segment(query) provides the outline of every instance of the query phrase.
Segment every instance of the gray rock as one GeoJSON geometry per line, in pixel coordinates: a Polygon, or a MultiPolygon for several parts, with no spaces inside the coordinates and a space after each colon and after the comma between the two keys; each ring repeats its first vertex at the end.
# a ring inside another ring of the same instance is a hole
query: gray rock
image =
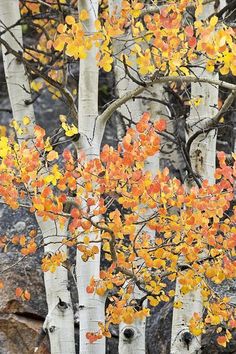
{"type": "Polygon", "coordinates": [[[24,221],[20,221],[16,223],[14,227],[14,228],[17,233],[22,233],[26,228],[26,223],[24,221]]]}

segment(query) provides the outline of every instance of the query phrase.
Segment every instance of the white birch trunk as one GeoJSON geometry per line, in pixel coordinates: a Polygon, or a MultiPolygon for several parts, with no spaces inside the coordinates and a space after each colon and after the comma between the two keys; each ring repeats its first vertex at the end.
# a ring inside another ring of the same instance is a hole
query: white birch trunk
{"type": "Polygon", "coordinates": [[[126,325],[125,323],[121,323],[119,327],[119,354],[124,354],[122,353],[129,354],[144,354],[145,352],[145,336],[146,320],[144,319],[142,320],[137,320],[131,325],[126,325]]]}
{"type": "MultiPolygon", "coordinates": [[[[196,354],[200,352],[201,344],[201,336],[190,338],[189,343],[184,340],[185,335],[189,333],[188,323],[195,312],[202,315],[203,307],[200,285],[196,290],[183,296],[180,291],[181,287],[177,278],[176,285],[176,290],[175,301],[180,301],[184,304],[181,309],[173,309],[171,345],[171,354],[179,354],[180,352],[184,354],[196,354]]],[[[208,84],[203,84],[193,83],[191,86],[191,99],[200,97],[201,101],[197,107],[193,105],[190,110],[190,114],[187,120],[187,124],[186,139],[190,138],[194,133],[200,130],[204,130],[207,124],[217,112],[218,98],[218,88],[208,84]]],[[[190,159],[192,168],[195,174],[202,179],[207,179],[211,185],[214,183],[215,162],[216,152],[216,131],[213,131],[201,134],[193,141],[190,151],[190,159]]],[[[217,74],[212,74],[208,73],[202,69],[199,68],[194,71],[197,77],[205,76],[217,79],[217,74]]],[[[207,18],[214,10],[214,5],[208,3],[204,8],[203,18],[207,18]]],[[[186,184],[187,190],[193,184],[193,180],[188,180],[186,184]]],[[[182,257],[179,261],[180,269],[183,262],[182,257]]],[[[203,58],[201,63],[205,64],[203,58]]]]}
{"type": "MultiPolygon", "coordinates": [[[[105,338],[100,339],[92,343],[90,343],[85,334],[89,332],[95,332],[99,331],[98,322],[105,322],[105,297],[98,296],[97,294],[88,294],[85,289],[89,284],[91,277],[99,280],[100,268],[100,252],[94,256],[94,259],[89,259],[86,263],[81,258],[81,253],[77,250],[76,265],[77,282],[79,299],[80,339],[80,354],[105,354],[105,338]]],[[[97,49],[95,46],[89,50],[87,58],[80,61],[79,94],[78,113],[79,111],[78,125],[81,136],[79,144],[86,154],[88,159],[98,157],[100,153],[100,144],[102,137],[98,128],[94,137],[94,131],[95,123],[98,116],[98,68],[96,62],[97,49]]],[[[98,0],[82,0],[78,2],[78,10],[86,9],[89,14],[89,18],[85,23],[86,32],[90,33],[95,32],[94,21],[96,20],[98,11],[98,0]]],[[[88,235],[91,241],[100,241],[100,236],[92,233],[88,235]]],[[[96,243],[100,250],[100,243],[96,243]]]]}
{"type": "MultiPolygon", "coordinates": [[[[126,325],[125,323],[121,323],[119,327],[119,354],[126,354],[145,353],[145,333],[146,321],[145,319],[141,321],[136,321],[131,325],[126,325]]],[[[148,102],[145,107],[141,99],[132,99],[120,107],[119,111],[123,116],[133,120],[133,122],[137,122],[141,117],[144,111],[147,110],[150,112],[152,122],[160,118],[162,114],[166,114],[165,106],[153,101],[148,102]]],[[[115,60],[114,67],[117,94],[120,98],[126,93],[134,90],[139,86],[131,80],[125,72],[123,63],[118,60],[115,60]]],[[[145,165],[145,169],[151,172],[154,177],[159,169],[159,155],[155,154],[154,156],[148,158],[145,165]]],[[[145,95],[154,98],[163,99],[163,85],[154,85],[154,87],[150,88],[149,92],[144,91],[145,95]]],[[[109,7],[110,15],[120,16],[122,5],[121,1],[109,0],[109,7]]],[[[117,52],[126,54],[124,46],[119,40],[113,39],[113,52],[115,56],[117,52]]],[[[136,299],[141,298],[145,294],[137,289],[134,296],[136,299]]],[[[136,69],[136,65],[135,58],[130,58],[133,62],[132,67],[136,69]]],[[[129,34],[127,39],[131,39],[133,34],[129,34]]],[[[131,73],[134,77],[137,74],[132,71],[131,73]]],[[[150,230],[143,229],[150,234],[150,230]]],[[[154,240],[155,235],[153,235],[154,240]]]]}
{"type": "MultiPolygon", "coordinates": [[[[43,326],[44,330],[48,333],[50,340],[51,354],[75,354],[74,327],[74,320],[70,294],[68,280],[68,271],[64,266],[59,266],[53,274],[50,271],[44,272],[44,280],[46,292],[47,305],[49,310],[43,326]]],[[[36,216],[40,228],[43,234],[44,242],[44,251],[46,255],[55,254],[58,250],[61,252],[67,253],[67,246],[62,245],[62,240],[66,238],[68,233],[67,229],[68,223],[67,221],[62,229],[60,227],[58,221],[49,220],[45,221],[40,217],[36,216]]]]}
{"type": "MultiPolygon", "coordinates": [[[[67,270],[61,267],[54,273],[46,272],[44,278],[47,297],[48,311],[48,315],[45,323],[45,327],[48,331],[50,339],[51,354],[75,354],[74,331],[74,320],[70,297],[70,294],[67,288],[67,270]],[[59,302],[59,298],[69,306],[65,309],[61,309],[56,306],[59,302]]],[[[33,139],[33,127],[35,123],[33,105],[26,105],[26,101],[31,101],[31,97],[29,84],[26,72],[23,64],[16,60],[12,54],[6,52],[6,49],[2,46],[3,57],[5,74],[10,101],[13,113],[13,118],[20,124],[24,116],[28,116],[31,121],[22,135],[17,136],[18,140],[24,140],[33,139]]],[[[0,22],[1,31],[14,24],[20,19],[19,2],[15,0],[0,0],[0,22]]],[[[23,52],[23,43],[21,26],[16,26],[3,34],[2,37],[14,50],[23,52]]],[[[67,235],[66,225],[62,232],[63,237],[56,236],[58,231],[57,226],[53,221],[48,221],[44,222],[41,218],[37,218],[42,232],[45,244],[48,242],[49,233],[55,235],[50,239],[59,242],[67,235]]],[[[45,247],[45,252],[53,253],[59,247],[59,243],[56,244],[50,243],[45,247]]],[[[62,248],[66,251],[66,246],[62,248]]]]}
{"type": "MultiPolygon", "coordinates": [[[[137,320],[131,325],[126,325],[125,323],[121,323],[119,327],[119,354],[135,354],[137,353],[142,354],[146,353],[146,343],[145,336],[146,322],[145,318],[142,320],[137,320]]],[[[139,107],[147,111],[151,114],[151,121],[154,122],[159,119],[164,117],[168,120],[166,116],[170,113],[163,104],[149,100],[145,107],[139,104],[139,107]]],[[[153,156],[149,157],[145,163],[145,170],[150,172],[154,178],[160,168],[160,158],[161,152],[153,156]]],[[[160,100],[164,100],[164,89],[163,85],[154,85],[148,92],[144,92],[146,97],[155,98],[160,100]]],[[[134,298],[138,299],[143,297],[145,294],[136,287],[135,289],[134,298]]],[[[144,226],[143,232],[147,232],[151,237],[152,240],[155,241],[155,232],[144,226]]],[[[138,121],[139,117],[135,117],[134,120],[138,121]]],[[[149,211],[147,211],[146,216],[148,218],[149,211]]],[[[142,305],[147,306],[147,301],[142,305]]]]}
{"type": "MultiPolygon", "coordinates": [[[[141,321],[136,321],[131,325],[126,325],[125,323],[121,323],[119,327],[119,354],[132,354],[136,353],[145,354],[145,327],[146,323],[145,319],[141,321]]],[[[135,83],[126,75],[123,63],[118,60],[114,60],[114,70],[116,86],[116,89],[118,97],[122,97],[126,93],[132,91],[138,87],[136,83],[135,83]]],[[[118,109],[121,115],[136,122],[140,119],[143,112],[144,112],[144,108],[142,105],[142,101],[138,99],[134,100],[130,100],[124,105],[123,105],[118,109]]],[[[114,14],[119,18],[122,7],[122,1],[109,0],[109,9],[110,15],[114,14]]],[[[124,48],[124,44],[118,40],[114,39],[112,44],[113,50],[113,54],[120,56],[120,53],[127,54],[124,48]]],[[[144,296],[139,292],[134,296],[137,298],[144,296]]],[[[132,35],[127,33],[127,39],[131,39],[132,35]]],[[[133,57],[133,61],[134,69],[136,65],[133,57]]]]}
{"type": "Polygon", "coordinates": [[[203,308],[202,304],[201,289],[197,288],[194,292],[191,292],[183,296],[180,291],[181,287],[177,279],[176,283],[175,296],[175,301],[181,301],[183,307],[179,309],[173,309],[172,327],[171,338],[171,354],[196,354],[200,353],[201,343],[201,336],[195,337],[190,335],[189,340],[189,344],[185,339],[185,334],[188,338],[189,332],[189,322],[195,312],[201,314],[203,308]]]}
{"type": "MultiPolygon", "coordinates": [[[[145,90],[144,93],[145,97],[150,97],[150,101],[146,101],[146,110],[151,114],[151,120],[154,124],[154,122],[160,119],[165,119],[167,126],[167,130],[171,133],[173,133],[173,123],[170,119],[171,115],[169,108],[165,105],[161,103],[154,101],[156,99],[165,102],[165,90],[163,84],[155,84],[148,89],[147,92],[145,90]]],[[[172,154],[163,153],[162,149],[167,152],[167,146],[172,146],[168,149],[173,151],[173,143],[162,137],[161,138],[160,151],[156,154],[148,158],[145,164],[145,169],[151,172],[153,176],[156,176],[157,172],[161,167],[161,161],[171,157],[172,159],[172,154]]]]}
{"type": "MultiPolygon", "coordinates": [[[[34,124],[34,110],[32,104],[28,105],[25,103],[31,101],[31,97],[29,84],[27,75],[23,64],[15,58],[12,54],[7,52],[4,46],[2,46],[4,68],[8,91],[13,113],[13,118],[19,123],[21,123],[24,116],[28,116],[31,120],[31,122],[27,129],[32,133],[32,128],[34,124]]],[[[20,18],[19,4],[19,0],[0,0],[0,31],[7,31],[0,37],[7,42],[10,47],[17,51],[21,51],[23,55],[23,43],[21,26],[15,26],[8,31],[7,28],[18,22],[20,18]]],[[[27,138],[26,134],[23,139],[27,138]]],[[[22,139],[19,135],[19,140],[22,139]]]]}
{"type": "MultiPolygon", "coordinates": [[[[189,332],[188,324],[194,312],[202,314],[203,307],[202,303],[201,290],[200,288],[183,296],[180,292],[181,287],[177,278],[175,301],[181,301],[183,304],[181,309],[173,309],[172,329],[171,348],[171,354],[176,354],[180,353],[187,354],[198,354],[201,347],[201,336],[197,337],[193,337],[188,347],[184,340],[184,334],[189,332]]],[[[203,179],[207,179],[211,185],[214,183],[215,162],[216,152],[216,131],[214,131],[199,135],[192,144],[190,151],[190,158],[193,170],[193,171],[203,179]]],[[[202,103],[197,107],[192,107],[190,111],[190,115],[187,121],[188,129],[188,137],[192,136],[195,132],[204,127],[204,126],[217,112],[213,105],[217,107],[218,99],[218,89],[208,84],[191,84],[191,96],[193,97],[202,96],[202,103]]],[[[202,73],[199,70],[194,73],[199,77],[202,73]]],[[[192,180],[188,182],[187,188],[191,187],[192,180]]],[[[212,74],[208,74],[204,71],[204,76],[212,76],[212,74]]],[[[180,258],[179,265],[181,269],[182,260],[180,258]]]]}
{"type": "MultiPolygon", "coordinates": [[[[122,97],[126,93],[132,91],[138,87],[136,83],[134,82],[126,75],[124,65],[120,60],[114,59],[114,67],[115,81],[116,89],[118,97],[122,97]]],[[[143,112],[142,101],[133,99],[127,102],[126,104],[121,106],[118,110],[123,116],[136,122],[139,120],[143,112]]],[[[119,58],[121,54],[125,54],[129,55],[129,51],[125,50],[125,46],[124,42],[114,39],[113,38],[112,47],[114,56],[119,58]]],[[[109,11],[110,15],[114,15],[119,18],[121,16],[122,2],[121,0],[109,0],[109,11]]],[[[131,66],[135,69],[136,67],[135,58],[129,57],[129,60],[133,62],[131,66]]],[[[126,36],[126,40],[132,39],[132,34],[127,32],[126,36]]],[[[135,71],[131,71],[131,75],[135,76],[135,71]]]]}
{"type": "MultiPolygon", "coordinates": [[[[217,107],[218,105],[218,88],[208,84],[201,84],[193,83],[191,86],[191,94],[192,98],[202,96],[199,107],[191,106],[190,114],[187,120],[187,138],[191,137],[196,132],[205,128],[208,122],[215,116],[218,111],[217,107]]],[[[214,180],[216,152],[216,142],[217,132],[213,130],[200,135],[192,143],[190,151],[190,157],[193,170],[201,179],[207,179],[211,185],[216,181],[214,180]]],[[[219,74],[211,74],[199,69],[194,71],[198,78],[202,76],[217,79],[219,74]]]]}
{"type": "MultiPolygon", "coordinates": [[[[189,334],[189,329],[188,324],[194,313],[195,312],[202,315],[203,307],[200,287],[193,291],[183,296],[180,292],[181,287],[177,278],[176,285],[176,290],[175,301],[181,301],[183,304],[181,309],[173,309],[171,348],[171,354],[195,354],[200,353],[201,343],[201,336],[189,338],[189,342],[183,339],[189,334]]],[[[201,101],[199,106],[192,106],[190,110],[190,114],[187,120],[187,140],[196,132],[200,130],[204,131],[204,127],[217,112],[218,98],[218,88],[208,84],[203,84],[193,83],[191,86],[191,99],[200,97],[201,101]]],[[[198,136],[191,145],[190,156],[191,165],[194,172],[199,178],[208,180],[210,184],[214,183],[215,162],[216,154],[216,130],[210,132],[204,133],[198,136]]],[[[196,69],[194,74],[198,77],[202,76],[217,79],[217,74],[212,74],[208,73],[202,69],[196,69]]],[[[205,16],[213,12],[212,6],[205,8],[205,16]]],[[[193,185],[193,180],[189,180],[186,184],[187,189],[193,185]]],[[[181,257],[179,264],[180,270],[183,261],[181,257]]]]}

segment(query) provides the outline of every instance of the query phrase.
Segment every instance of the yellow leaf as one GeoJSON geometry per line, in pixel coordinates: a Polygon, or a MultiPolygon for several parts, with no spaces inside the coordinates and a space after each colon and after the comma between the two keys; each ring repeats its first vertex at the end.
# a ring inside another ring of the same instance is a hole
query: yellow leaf
{"type": "Polygon", "coordinates": [[[78,129],[73,123],[70,127],[66,122],[63,122],[62,125],[62,127],[65,131],[65,135],[70,137],[76,134],[78,134],[78,129]]]}
{"type": "Polygon", "coordinates": [[[49,266],[49,271],[53,273],[57,270],[57,265],[55,263],[51,263],[50,268],[49,266]]]}
{"type": "Polygon", "coordinates": [[[196,7],[195,13],[195,17],[198,18],[199,16],[203,11],[203,9],[202,0],[201,0],[199,1],[198,2],[198,3],[196,7]]]}
{"type": "Polygon", "coordinates": [[[160,299],[165,302],[169,301],[169,297],[166,295],[164,294],[160,296],[160,299]]]}
{"type": "Polygon", "coordinates": [[[40,92],[38,91],[43,87],[43,83],[39,81],[32,81],[30,85],[31,89],[32,89],[36,92],[40,92]]]}
{"type": "Polygon", "coordinates": [[[189,71],[188,68],[182,66],[182,67],[179,68],[184,75],[187,76],[189,75],[189,71]]]}
{"type": "Polygon", "coordinates": [[[66,48],[66,53],[68,56],[75,57],[77,59],[79,55],[78,46],[76,46],[75,41],[73,41],[69,43],[66,48]]]}
{"type": "Polygon", "coordinates": [[[2,125],[0,125],[0,137],[5,137],[6,135],[6,127],[2,125]]]}
{"type": "Polygon", "coordinates": [[[220,73],[223,75],[227,75],[229,72],[229,67],[225,65],[221,68],[220,69],[220,73]]]}
{"type": "Polygon", "coordinates": [[[175,296],[175,290],[170,290],[168,293],[169,296],[171,297],[175,296]]]}
{"type": "Polygon", "coordinates": [[[78,134],[78,131],[77,127],[73,126],[75,125],[73,124],[70,129],[65,132],[65,135],[69,137],[73,136],[74,135],[78,134]]]}
{"type": "Polygon", "coordinates": [[[198,327],[190,327],[190,329],[191,333],[195,336],[198,336],[202,334],[202,329],[198,327]]]}
{"type": "Polygon", "coordinates": [[[80,22],[81,21],[85,21],[89,19],[89,12],[88,14],[87,10],[83,9],[83,11],[82,9],[79,15],[80,22]]]}
{"type": "Polygon", "coordinates": [[[175,301],[173,305],[174,308],[178,309],[182,308],[183,304],[181,301],[175,301]]]}
{"type": "Polygon", "coordinates": [[[26,241],[26,237],[24,235],[20,237],[20,245],[23,246],[25,245],[26,241]]]}
{"type": "Polygon", "coordinates": [[[101,29],[101,22],[97,19],[95,22],[95,27],[97,31],[100,31],[101,29]]]}
{"type": "Polygon", "coordinates": [[[160,300],[152,296],[148,296],[147,299],[148,299],[151,306],[157,306],[159,304],[160,300]]]}
{"type": "Polygon", "coordinates": [[[214,68],[215,69],[213,64],[210,62],[211,63],[208,62],[206,66],[206,70],[209,72],[214,72],[214,68]]]}
{"type": "Polygon", "coordinates": [[[52,150],[52,147],[50,143],[50,138],[48,137],[45,142],[45,147],[44,145],[45,151],[47,151],[48,152],[52,150]]]}
{"type": "Polygon", "coordinates": [[[218,22],[218,17],[216,16],[212,16],[214,17],[211,17],[210,21],[210,25],[211,27],[215,27],[218,22]]]}
{"type": "Polygon", "coordinates": [[[64,25],[61,23],[60,23],[57,28],[57,31],[60,33],[65,33],[67,29],[67,25],[66,24],[64,25]]]}
{"type": "Polygon", "coordinates": [[[66,16],[65,20],[68,25],[70,25],[75,24],[75,20],[73,16],[66,16]]]}
{"type": "Polygon", "coordinates": [[[102,245],[102,249],[106,252],[110,252],[110,246],[109,242],[104,242],[103,247],[102,245]]]}
{"type": "Polygon", "coordinates": [[[84,244],[87,245],[89,244],[90,240],[88,236],[85,236],[83,240],[84,244]]]}
{"type": "Polygon", "coordinates": [[[29,124],[30,122],[30,118],[28,116],[24,116],[26,117],[23,117],[23,123],[25,126],[29,124]]]}
{"type": "Polygon", "coordinates": [[[86,59],[87,55],[87,52],[85,46],[79,46],[78,49],[78,57],[81,59],[86,59]]]}
{"type": "Polygon", "coordinates": [[[11,126],[14,128],[18,135],[22,135],[23,131],[17,121],[13,119],[11,123],[11,126]]]}
{"type": "Polygon", "coordinates": [[[55,41],[53,45],[55,49],[55,50],[60,51],[62,51],[63,50],[65,45],[65,41],[63,41],[59,36],[55,41]]]}

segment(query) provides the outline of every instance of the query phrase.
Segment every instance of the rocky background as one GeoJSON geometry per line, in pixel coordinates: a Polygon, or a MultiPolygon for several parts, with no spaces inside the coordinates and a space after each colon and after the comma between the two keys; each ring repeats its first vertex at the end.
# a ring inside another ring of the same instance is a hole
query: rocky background
{"type": "MultiPolygon", "coordinates": [[[[4,284],[4,288],[0,290],[0,354],[28,354],[33,353],[39,339],[47,309],[43,280],[40,264],[41,262],[42,250],[35,255],[23,257],[10,245],[7,249],[0,248],[0,277],[4,284]],[[24,289],[28,289],[31,295],[30,301],[21,301],[15,294],[15,288],[19,286],[24,289]]],[[[148,318],[146,331],[147,345],[147,354],[169,354],[172,313],[172,303],[163,304],[152,310],[151,318],[148,318]]],[[[0,246],[2,236],[10,238],[17,234],[27,234],[32,230],[37,230],[37,225],[34,217],[27,209],[23,208],[13,211],[9,209],[6,205],[0,204],[0,246]]],[[[43,91],[34,104],[38,124],[43,126],[50,135],[58,126],[58,118],[60,114],[67,114],[67,109],[61,100],[53,100],[49,91],[43,91]]],[[[5,134],[5,127],[9,127],[9,123],[12,117],[4,75],[2,61],[0,57],[0,134],[5,134]]],[[[236,101],[233,109],[225,118],[229,126],[218,133],[218,149],[230,153],[234,148],[235,135],[232,128],[236,128],[236,101]]],[[[217,346],[215,340],[214,329],[210,329],[203,337],[202,348],[202,354],[231,353],[236,353],[236,336],[227,349],[217,346]]],[[[117,113],[109,123],[104,138],[104,142],[116,146],[120,136],[124,130],[120,116],[117,113]],[[119,132],[115,129],[119,123],[119,132]]],[[[105,104],[114,97],[112,76],[101,76],[100,81],[100,110],[102,110],[105,104]]],[[[118,343],[118,330],[115,326],[112,330],[112,338],[107,341],[107,354],[116,354],[118,343]]],[[[236,290],[236,285],[232,282],[219,287],[218,291],[233,296],[236,290]]],[[[39,347],[38,354],[50,354],[48,338],[45,337],[39,347]]],[[[167,157],[163,163],[172,169],[172,174],[180,173],[181,168],[177,171],[174,161],[167,157]]],[[[72,85],[76,85],[76,78],[78,74],[77,68],[73,66],[75,81],[72,85]]],[[[223,98],[227,97],[227,92],[221,92],[223,98]]],[[[226,79],[230,81],[236,80],[230,77],[226,79]]],[[[79,331],[76,326],[76,336],[79,331]]],[[[77,339],[77,348],[79,344],[77,339]]]]}

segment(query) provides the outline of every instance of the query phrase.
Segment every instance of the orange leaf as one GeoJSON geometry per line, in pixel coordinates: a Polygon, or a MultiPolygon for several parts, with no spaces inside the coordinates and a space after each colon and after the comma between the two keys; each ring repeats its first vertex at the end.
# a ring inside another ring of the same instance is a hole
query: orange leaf
{"type": "Polygon", "coordinates": [[[124,137],[122,142],[123,142],[124,149],[128,151],[132,151],[133,148],[131,144],[132,139],[130,135],[131,134],[126,134],[125,137],[124,137]]]}
{"type": "Polygon", "coordinates": [[[193,48],[197,45],[197,41],[196,37],[191,37],[190,39],[189,37],[188,43],[191,48],[193,48]]]}
{"type": "Polygon", "coordinates": [[[220,336],[218,337],[217,338],[217,343],[222,346],[225,347],[226,347],[227,343],[227,339],[226,336],[220,336]]]}
{"type": "Polygon", "coordinates": [[[23,246],[24,246],[26,242],[26,238],[23,234],[20,238],[20,245],[23,246]]]}
{"type": "Polygon", "coordinates": [[[33,238],[37,235],[37,231],[34,229],[30,231],[29,234],[30,237],[33,238]]]}
{"type": "Polygon", "coordinates": [[[29,301],[31,297],[31,296],[28,290],[25,290],[24,295],[25,300],[29,301]]]}
{"type": "Polygon", "coordinates": [[[236,320],[234,319],[233,319],[229,321],[229,326],[232,328],[236,328],[236,320]]]}
{"type": "Polygon", "coordinates": [[[17,289],[16,287],[15,294],[18,298],[19,297],[22,295],[23,291],[22,289],[18,287],[17,289]]]}
{"type": "Polygon", "coordinates": [[[94,205],[95,203],[94,199],[90,198],[88,198],[87,201],[87,205],[90,206],[94,205]]]}
{"type": "Polygon", "coordinates": [[[58,153],[55,151],[53,150],[49,152],[47,156],[47,161],[49,161],[49,162],[54,160],[57,159],[58,159],[58,153]]]}
{"type": "Polygon", "coordinates": [[[155,130],[156,128],[158,131],[162,131],[166,129],[166,121],[163,119],[161,119],[157,121],[154,123],[155,130]]]}
{"type": "Polygon", "coordinates": [[[185,31],[186,35],[189,37],[193,37],[194,32],[193,27],[194,26],[189,25],[191,26],[187,26],[184,31],[185,31]]]}
{"type": "Polygon", "coordinates": [[[102,296],[105,294],[106,290],[106,288],[104,287],[100,287],[96,289],[96,291],[97,295],[102,296]]]}
{"type": "Polygon", "coordinates": [[[101,337],[96,334],[91,332],[87,332],[86,334],[86,338],[89,340],[90,344],[91,344],[96,341],[101,337]]]}
{"type": "Polygon", "coordinates": [[[85,230],[86,230],[90,229],[91,225],[91,222],[88,220],[84,220],[83,222],[82,220],[81,227],[85,230]]]}
{"type": "Polygon", "coordinates": [[[86,289],[87,293],[91,293],[90,294],[94,292],[94,287],[92,286],[87,286],[86,289]]]}

